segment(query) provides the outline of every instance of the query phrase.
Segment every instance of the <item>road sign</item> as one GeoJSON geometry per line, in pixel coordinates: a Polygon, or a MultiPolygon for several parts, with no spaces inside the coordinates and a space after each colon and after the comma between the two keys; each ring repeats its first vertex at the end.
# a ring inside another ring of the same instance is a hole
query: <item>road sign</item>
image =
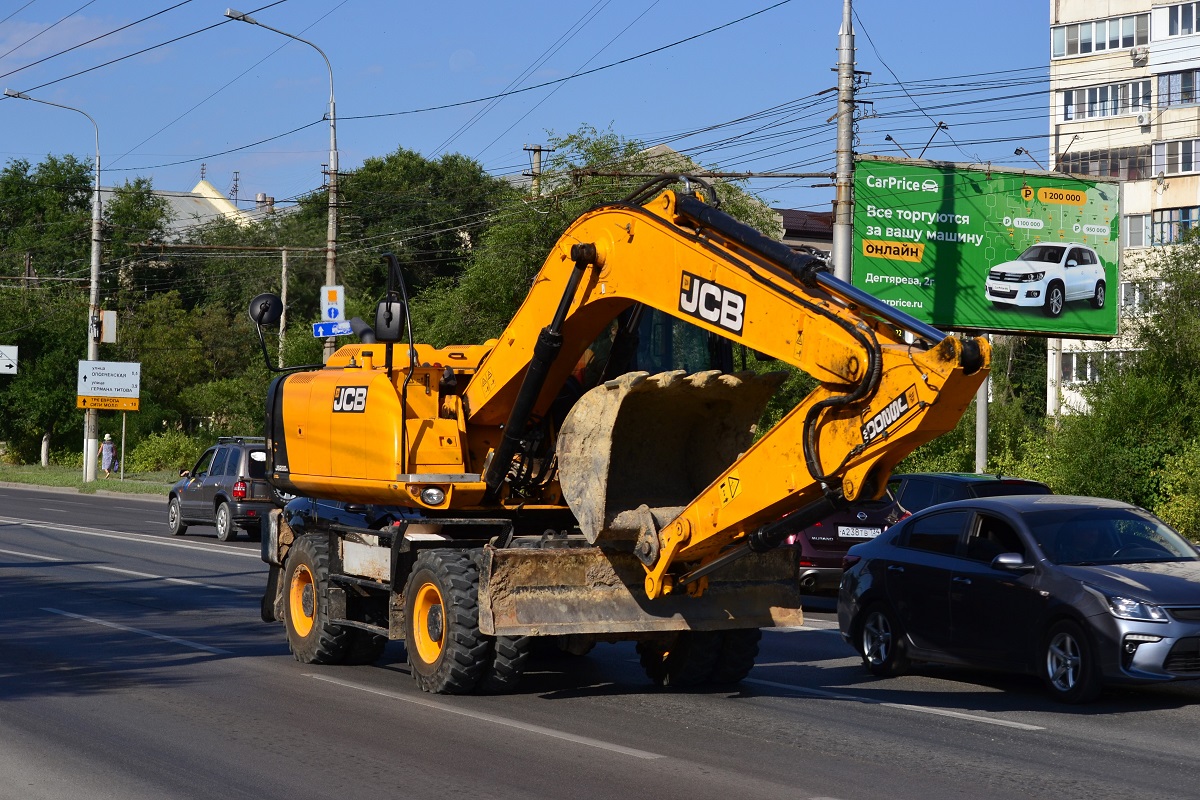
{"type": "Polygon", "coordinates": [[[339,322],[345,319],[344,304],[344,287],[340,285],[321,287],[321,322],[339,322]]]}
{"type": "Polygon", "coordinates": [[[77,396],[77,408],[86,409],[134,411],[140,411],[140,400],[136,398],[124,398],[101,396],[77,396]]]}
{"type": "Polygon", "coordinates": [[[9,375],[16,374],[17,370],[18,356],[18,346],[0,346],[0,375],[9,375]]]}
{"type": "Polygon", "coordinates": [[[342,335],[349,335],[353,333],[351,326],[348,322],[322,322],[313,324],[313,336],[317,338],[325,338],[342,335]]]}
{"type": "Polygon", "coordinates": [[[109,362],[80,360],[79,365],[77,388],[77,397],[103,397],[137,399],[140,395],[140,362],[109,362]]]}

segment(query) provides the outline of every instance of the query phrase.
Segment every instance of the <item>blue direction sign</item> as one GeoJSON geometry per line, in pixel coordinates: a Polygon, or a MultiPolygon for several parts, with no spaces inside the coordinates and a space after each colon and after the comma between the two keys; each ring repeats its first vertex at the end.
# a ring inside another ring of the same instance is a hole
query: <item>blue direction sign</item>
{"type": "Polygon", "coordinates": [[[324,338],[342,335],[351,335],[353,332],[349,322],[322,322],[320,323],[313,323],[313,336],[317,338],[324,338]]]}

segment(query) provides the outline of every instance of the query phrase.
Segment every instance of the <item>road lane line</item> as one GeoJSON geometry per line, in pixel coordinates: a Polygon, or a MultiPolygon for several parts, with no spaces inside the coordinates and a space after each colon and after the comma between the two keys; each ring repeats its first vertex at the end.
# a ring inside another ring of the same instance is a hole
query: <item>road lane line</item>
{"type": "Polygon", "coordinates": [[[53,608],[42,608],[41,610],[51,613],[122,631],[133,633],[184,646],[217,655],[233,655],[230,651],[196,642],[124,625],[53,608]]]}
{"type": "Polygon", "coordinates": [[[115,531],[106,531],[53,523],[43,523],[38,521],[18,518],[0,517],[0,523],[19,525],[40,529],[106,538],[193,550],[207,553],[260,559],[259,551],[222,547],[208,546],[168,540],[150,534],[115,531]]]}
{"type": "Polygon", "coordinates": [[[424,697],[408,695],[367,686],[317,674],[306,673],[305,676],[313,679],[426,707],[435,710],[455,714],[490,723],[514,728],[529,732],[646,760],[661,759],[663,755],[586,737],[490,714],[453,707],[424,697]]]}
{"type": "Polygon", "coordinates": [[[749,678],[745,678],[742,682],[783,689],[824,698],[851,701],[916,712],[948,717],[1029,731],[1045,730],[1044,727],[1000,719],[987,717],[931,707],[882,701],[870,698],[791,684],[749,678]]]}
{"type": "Polygon", "coordinates": [[[247,593],[239,589],[209,584],[191,580],[164,576],[96,564],[85,565],[93,569],[149,579],[161,580],[166,582],[240,594],[247,593]]]}
{"type": "Polygon", "coordinates": [[[75,511],[67,509],[44,507],[40,507],[39,510],[52,512],[57,513],[76,513],[75,511]]]}
{"type": "Polygon", "coordinates": [[[28,553],[10,550],[0,549],[0,553],[44,561],[57,562],[62,561],[63,559],[47,556],[28,553]]]}

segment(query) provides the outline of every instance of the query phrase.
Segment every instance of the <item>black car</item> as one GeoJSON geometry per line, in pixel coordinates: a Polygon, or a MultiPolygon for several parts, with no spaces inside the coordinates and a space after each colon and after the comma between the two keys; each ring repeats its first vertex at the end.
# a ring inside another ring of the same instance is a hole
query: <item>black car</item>
{"type": "Polygon", "coordinates": [[[1105,683],[1140,683],[1200,678],[1200,557],[1195,546],[1150,513],[1136,506],[1098,498],[1050,495],[982,498],[945,504],[914,514],[871,541],[850,548],[837,600],[841,636],[860,653],[868,670],[877,675],[899,675],[914,661],[973,666],[1039,675],[1057,700],[1081,703],[1096,698],[1105,683]]]}
{"type": "Polygon", "coordinates": [[[910,513],[941,503],[972,498],[1033,494],[1051,494],[1052,490],[1044,483],[1027,479],[997,475],[970,473],[911,473],[894,475],[889,479],[888,488],[903,508],[910,513]]]}
{"type": "Polygon", "coordinates": [[[172,534],[182,535],[190,525],[214,525],[219,541],[229,541],[236,537],[238,528],[244,529],[253,539],[260,535],[262,525],[271,509],[290,498],[281,494],[266,481],[266,441],[260,437],[221,437],[216,445],[207,449],[192,469],[181,473],[180,480],[170,488],[168,498],[168,527],[172,534]]]}

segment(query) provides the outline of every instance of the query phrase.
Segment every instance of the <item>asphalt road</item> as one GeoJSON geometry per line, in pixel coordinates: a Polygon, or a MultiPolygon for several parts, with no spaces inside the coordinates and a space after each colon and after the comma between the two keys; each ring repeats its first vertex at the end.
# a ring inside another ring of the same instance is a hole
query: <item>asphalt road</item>
{"type": "Polygon", "coordinates": [[[378,666],[327,668],[299,664],[289,656],[281,626],[261,623],[257,607],[266,571],[250,541],[218,543],[211,528],[192,527],[183,538],[165,534],[165,501],[0,488],[0,798],[421,798],[845,798],[1197,798],[1200,683],[1112,691],[1087,708],[1061,707],[1046,698],[1035,680],[936,668],[889,681],[870,677],[833,629],[829,601],[816,601],[804,629],[767,632],[758,664],[739,692],[680,693],[653,689],[642,675],[632,645],[599,645],[588,657],[538,660],[515,695],[497,697],[440,697],[417,692],[405,668],[403,644],[392,643],[378,666]]]}

